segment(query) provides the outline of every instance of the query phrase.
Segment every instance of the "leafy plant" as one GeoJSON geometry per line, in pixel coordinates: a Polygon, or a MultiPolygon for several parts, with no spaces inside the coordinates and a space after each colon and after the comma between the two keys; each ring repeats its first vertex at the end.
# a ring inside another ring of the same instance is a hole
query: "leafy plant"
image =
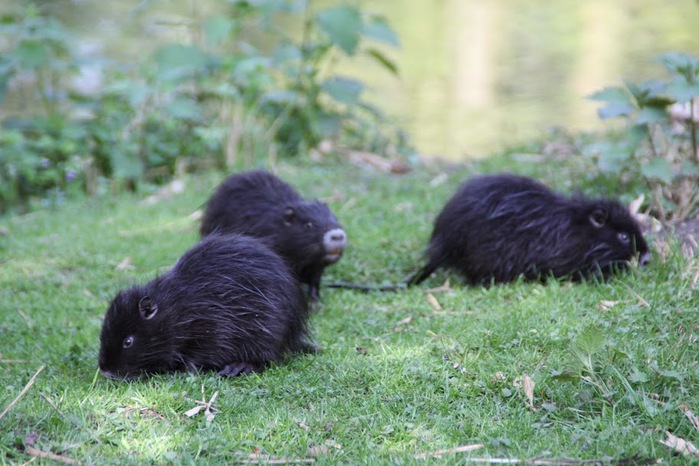
{"type": "Polygon", "coordinates": [[[274,160],[278,153],[290,156],[306,153],[328,139],[337,144],[379,151],[391,145],[406,145],[404,137],[378,128],[383,118],[379,110],[362,100],[363,82],[333,73],[339,57],[364,55],[395,75],[396,67],[376,44],[398,45],[398,39],[383,17],[369,14],[349,4],[315,10],[312,1],[230,0],[218,14],[205,18],[184,18],[176,26],[189,32],[187,43],[164,42],[142,64],[127,66],[98,56],[87,59],[73,54],[75,38],[57,22],[32,5],[0,18],[0,99],[23,102],[13,115],[1,114],[4,131],[0,136],[0,211],[52,191],[60,193],[77,187],[91,194],[107,186],[135,189],[139,182],[164,182],[176,172],[214,166],[227,169],[254,164],[256,160],[274,160]],[[71,81],[85,64],[99,68],[102,84],[88,94],[71,81]],[[254,37],[263,30],[264,41],[254,37]],[[31,97],[24,102],[22,92],[31,97]]]}
{"type": "Polygon", "coordinates": [[[643,177],[652,194],[651,210],[662,219],[682,219],[694,213],[699,202],[699,146],[697,140],[699,117],[699,58],[682,53],[672,52],[661,56],[659,60],[671,74],[668,80],[655,80],[638,83],[625,81],[623,87],[608,87],[590,96],[592,100],[604,102],[604,106],[598,110],[601,119],[623,118],[629,123],[623,140],[603,143],[588,151],[597,155],[597,164],[600,171],[616,175],[625,174],[631,177],[643,177]]]}

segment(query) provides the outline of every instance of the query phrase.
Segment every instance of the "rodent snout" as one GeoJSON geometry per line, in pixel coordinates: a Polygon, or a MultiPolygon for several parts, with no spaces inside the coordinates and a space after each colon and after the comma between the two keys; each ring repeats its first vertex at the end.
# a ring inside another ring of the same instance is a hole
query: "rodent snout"
{"type": "Polygon", "coordinates": [[[342,254],[347,243],[347,236],[343,229],[337,228],[326,232],[323,237],[323,243],[326,253],[325,260],[329,262],[333,262],[338,260],[342,254]]]}
{"type": "Polygon", "coordinates": [[[342,249],[346,246],[347,240],[346,234],[342,228],[336,228],[325,233],[323,240],[326,250],[331,251],[338,248],[342,249]]]}
{"type": "Polygon", "coordinates": [[[640,255],[638,263],[641,268],[645,268],[650,262],[651,258],[651,252],[647,252],[640,255]]]}

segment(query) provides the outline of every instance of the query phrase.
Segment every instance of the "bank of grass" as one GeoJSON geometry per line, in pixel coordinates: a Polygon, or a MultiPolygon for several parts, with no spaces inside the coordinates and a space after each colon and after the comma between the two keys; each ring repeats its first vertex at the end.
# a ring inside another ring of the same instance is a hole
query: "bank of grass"
{"type": "MultiPolygon", "coordinates": [[[[40,451],[92,464],[194,464],[313,459],[320,464],[423,464],[420,454],[472,444],[484,445],[473,452],[445,453],[440,462],[451,463],[471,458],[630,459],[682,464],[687,460],[660,443],[668,432],[699,444],[699,435],[681,406],[699,413],[697,345],[697,263],[682,259],[675,244],[663,258],[656,254],[650,267],[604,283],[515,284],[485,288],[463,287],[457,277],[441,271],[421,287],[393,293],[369,293],[324,289],[313,319],[315,341],[326,349],[321,355],[297,357],[260,374],[226,380],[209,373],[154,377],[129,383],[106,380],[96,374],[99,329],[108,302],[119,288],[155,277],[197,240],[197,222],[191,218],[223,175],[214,173],[187,178],[185,191],[149,205],[143,202],[146,193],[67,202],[58,209],[0,218],[7,233],[0,238],[0,409],[6,409],[40,367],[45,366],[33,384],[0,421],[1,462],[23,463],[40,451]],[[202,388],[208,401],[218,391],[210,422],[202,411],[190,418],[185,415],[202,397],[202,388]],[[450,289],[426,293],[449,279],[450,289]],[[33,446],[25,448],[29,434],[36,434],[33,446]]],[[[502,169],[537,175],[561,189],[581,184],[586,191],[594,191],[570,166],[528,163],[507,156],[467,166],[426,165],[404,175],[388,175],[340,163],[279,166],[277,172],[307,196],[326,199],[348,232],[350,244],[342,261],[326,271],[325,280],[375,284],[394,283],[407,277],[419,266],[434,216],[462,180],[474,173],[502,169]]]]}

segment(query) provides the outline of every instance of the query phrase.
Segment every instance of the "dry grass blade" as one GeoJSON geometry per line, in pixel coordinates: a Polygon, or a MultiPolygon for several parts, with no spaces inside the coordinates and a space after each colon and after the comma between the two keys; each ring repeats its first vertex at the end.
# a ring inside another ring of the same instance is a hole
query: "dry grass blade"
{"type": "Polygon", "coordinates": [[[440,458],[446,454],[467,452],[479,449],[483,447],[483,444],[473,444],[471,445],[466,445],[448,449],[443,449],[430,452],[423,453],[416,455],[416,459],[425,459],[429,457],[433,457],[440,458]]]}
{"type": "Polygon", "coordinates": [[[9,411],[24,395],[34,383],[36,378],[39,374],[45,367],[45,365],[42,365],[31,378],[29,381],[16,397],[5,409],[0,415],[1,420],[9,411]]]}

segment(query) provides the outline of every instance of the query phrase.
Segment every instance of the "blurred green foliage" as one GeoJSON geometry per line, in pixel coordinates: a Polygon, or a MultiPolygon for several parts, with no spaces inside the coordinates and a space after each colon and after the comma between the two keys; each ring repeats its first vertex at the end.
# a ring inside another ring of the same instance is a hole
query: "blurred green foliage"
{"type": "Polygon", "coordinates": [[[0,17],[0,101],[24,95],[38,96],[37,105],[29,105],[18,114],[2,116],[0,139],[0,211],[49,194],[58,199],[70,189],[92,193],[126,187],[134,190],[140,181],[163,182],[177,172],[212,167],[230,169],[276,158],[308,153],[324,141],[333,141],[332,147],[349,147],[380,152],[390,147],[407,148],[402,134],[387,125],[379,125],[384,118],[380,111],[362,99],[363,82],[335,74],[337,56],[365,56],[393,75],[397,67],[381,49],[400,45],[387,20],[345,3],[315,11],[311,1],[286,0],[228,1],[223,12],[187,24],[189,43],[166,42],[141,64],[120,64],[103,56],[83,57],[77,53],[77,38],[59,22],[32,5],[0,17]],[[101,83],[96,89],[80,89],[75,78],[89,66],[98,70],[101,83]],[[245,30],[262,27],[270,50],[262,52],[245,38],[245,30]],[[277,24],[279,16],[302,25],[300,34],[289,33],[277,24]]]}
{"type": "Polygon", "coordinates": [[[644,180],[651,193],[650,207],[655,215],[664,220],[682,219],[694,214],[699,203],[699,146],[697,140],[699,127],[699,58],[676,52],[669,52],[658,58],[670,74],[667,80],[653,80],[641,83],[625,81],[624,86],[605,88],[589,97],[605,104],[598,110],[601,119],[622,118],[628,123],[620,140],[598,142],[588,147],[587,153],[597,157],[597,167],[601,173],[613,176],[644,180]]]}

